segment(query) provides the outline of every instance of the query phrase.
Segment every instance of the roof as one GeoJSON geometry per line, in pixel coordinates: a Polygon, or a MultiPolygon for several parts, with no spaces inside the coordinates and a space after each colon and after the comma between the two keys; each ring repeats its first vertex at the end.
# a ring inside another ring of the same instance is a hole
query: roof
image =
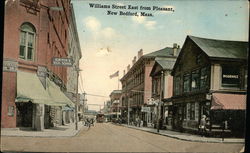
{"type": "MultiPolygon", "coordinates": [[[[165,48],[149,53],[142,56],[142,58],[139,58],[137,62],[136,60],[136,63],[131,67],[129,71],[133,69],[135,66],[136,65],[141,61],[143,61],[143,59],[148,58],[164,57],[177,57],[179,54],[181,49],[179,47],[177,50],[177,55],[173,56],[173,46],[172,48],[170,47],[165,47],[165,48]]],[[[121,80],[122,80],[127,77],[128,73],[128,72],[120,79],[121,80]]]]}
{"type": "Polygon", "coordinates": [[[213,93],[212,97],[212,104],[211,109],[216,110],[220,109],[219,110],[223,109],[228,110],[245,110],[246,108],[246,95],[234,94],[229,94],[217,93],[213,93]]]}
{"type": "Polygon", "coordinates": [[[118,94],[123,92],[120,90],[114,90],[110,93],[113,94],[118,94]]]}
{"type": "MultiPolygon", "coordinates": [[[[160,50],[156,51],[154,51],[154,52],[143,55],[143,57],[152,57],[167,56],[174,56],[172,55],[173,53],[173,48],[169,47],[166,47],[160,50]]],[[[178,50],[177,55],[180,51],[180,48],[178,48],[178,50]]]]}
{"type": "Polygon", "coordinates": [[[248,42],[238,41],[219,40],[213,39],[209,39],[196,37],[192,36],[187,36],[196,43],[200,49],[204,51],[209,57],[224,58],[243,59],[247,59],[247,55],[248,49],[247,51],[248,46],[248,42]]]}
{"type": "Polygon", "coordinates": [[[169,58],[167,59],[156,59],[155,62],[159,64],[161,66],[163,70],[171,70],[173,67],[175,63],[176,59],[177,58],[169,58]]]}

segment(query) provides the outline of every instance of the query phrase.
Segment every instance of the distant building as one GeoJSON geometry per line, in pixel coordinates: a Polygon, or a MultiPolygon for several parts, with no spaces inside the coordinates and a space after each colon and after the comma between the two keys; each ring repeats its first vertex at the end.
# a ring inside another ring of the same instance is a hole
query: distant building
{"type": "Polygon", "coordinates": [[[179,130],[194,131],[198,131],[198,126],[203,115],[205,115],[210,123],[209,126],[210,132],[215,132],[222,129],[222,123],[226,121],[227,123],[226,130],[235,134],[243,134],[245,125],[247,78],[247,66],[248,42],[232,41],[219,40],[202,38],[191,36],[187,36],[184,44],[175,64],[172,73],[174,80],[174,90],[172,99],[173,103],[173,128],[179,130]]]}
{"type": "Polygon", "coordinates": [[[129,117],[130,122],[135,122],[136,118],[139,117],[144,122],[144,126],[147,126],[147,123],[152,123],[152,119],[149,114],[153,113],[151,112],[143,112],[141,111],[142,107],[147,105],[151,98],[152,94],[152,80],[150,77],[150,73],[155,62],[155,58],[166,58],[173,55],[174,54],[173,49],[174,48],[168,47],[167,47],[160,50],[144,55],[142,50],[141,49],[138,53],[138,59],[137,61],[133,60],[134,65],[133,63],[131,69],[129,65],[128,68],[127,72],[120,80],[122,84],[122,94],[121,98],[122,102],[122,117],[128,119],[128,108],[130,112],[129,117]]]}
{"type": "Polygon", "coordinates": [[[121,111],[120,105],[121,107],[120,102],[121,94],[121,90],[113,90],[110,95],[111,109],[109,114],[111,115],[111,118],[118,118],[121,114],[120,109],[121,111]]]}

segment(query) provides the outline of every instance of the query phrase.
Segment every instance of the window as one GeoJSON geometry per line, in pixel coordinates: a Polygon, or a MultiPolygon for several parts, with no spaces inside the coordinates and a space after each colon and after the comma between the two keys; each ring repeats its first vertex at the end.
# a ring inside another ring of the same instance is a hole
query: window
{"type": "Polygon", "coordinates": [[[222,87],[239,87],[240,79],[240,68],[236,66],[233,66],[226,65],[222,66],[222,87]]]}
{"type": "Polygon", "coordinates": [[[175,76],[174,87],[174,91],[175,95],[179,95],[180,93],[180,78],[178,75],[176,78],[175,76]]]}
{"type": "Polygon", "coordinates": [[[26,60],[32,60],[34,59],[35,45],[35,30],[33,26],[30,24],[26,23],[21,26],[20,40],[20,44],[19,57],[26,60]]]}
{"type": "Polygon", "coordinates": [[[197,71],[193,71],[192,74],[192,75],[191,90],[194,91],[198,90],[199,88],[200,78],[199,74],[199,70],[195,70],[197,71]]]}
{"type": "Polygon", "coordinates": [[[190,74],[185,74],[183,77],[183,92],[189,92],[190,90],[190,74]]]}
{"type": "Polygon", "coordinates": [[[200,84],[200,89],[202,89],[206,88],[207,84],[208,76],[207,67],[205,67],[201,69],[200,84]]]}
{"type": "Polygon", "coordinates": [[[191,103],[190,106],[190,120],[195,120],[195,103],[191,103]]]}
{"type": "Polygon", "coordinates": [[[186,104],[184,104],[183,109],[183,115],[184,119],[187,119],[187,109],[186,104]]]}

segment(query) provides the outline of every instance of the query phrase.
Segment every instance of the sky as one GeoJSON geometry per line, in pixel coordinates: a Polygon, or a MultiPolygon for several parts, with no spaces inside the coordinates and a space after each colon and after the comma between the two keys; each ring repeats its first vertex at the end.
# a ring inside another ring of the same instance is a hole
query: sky
{"type": "Polygon", "coordinates": [[[178,0],[98,0],[72,0],[82,54],[82,58],[80,62],[81,73],[79,91],[89,94],[101,95],[102,97],[87,95],[88,108],[91,110],[99,110],[100,107],[94,104],[103,105],[105,101],[109,100],[110,93],[114,90],[121,89],[121,85],[118,80],[123,77],[123,70],[126,70],[127,65],[132,64],[133,57],[137,56],[137,52],[143,48],[143,55],[167,47],[172,47],[174,42],[182,47],[187,35],[214,39],[229,40],[246,41],[248,40],[249,8],[248,1],[244,0],[222,0],[218,1],[212,0],[205,0],[201,1],[195,0],[188,0],[186,1],[178,0]],[[111,7],[109,8],[91,8],[89,4],[99,4],[111,7]],[[131,16],[119,15],[120,11],[125,12],[137,13],[138,16],[131,16]],[[168,8],[173,11],[153,10],[154,6],[158,8],[168,8]],[[111,79],[108,77],[113,74],[119,70],[119,76],[111,79]],[[108,15],[108,11],[118,12],[118,15],[108,15]],[[145,12],[153,16],[141,16],[140,12],[145,12]],[[128,4],[134,7],[138,6],[138,9],[128,9],[128,4]],[[152,10],[140,10],[141,6],[150,8],[152,10]],[[112,9],[112,5],[120,6],[120,9],[112,9]],[[126,6],[126,10],[121,8],[126,6]]]}

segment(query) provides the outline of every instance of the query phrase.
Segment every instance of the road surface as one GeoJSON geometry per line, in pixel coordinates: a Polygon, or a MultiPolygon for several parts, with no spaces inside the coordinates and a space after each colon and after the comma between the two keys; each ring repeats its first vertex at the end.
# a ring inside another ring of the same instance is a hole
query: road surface
{"type": "Polygon", "coordinates": [[[172,138],[129,128],[108,123],[98,123],[93,127],[88,130],[86,128],[80,131],[79,135],[72,137],[43,138],[31,137],[1,137],[1,151],[13,151],[46,152],[217,152],[234,153],[239,152],[242,148],[244,144],[234,144],[212,143],[192,142],[179,140],[172,138]]]}

